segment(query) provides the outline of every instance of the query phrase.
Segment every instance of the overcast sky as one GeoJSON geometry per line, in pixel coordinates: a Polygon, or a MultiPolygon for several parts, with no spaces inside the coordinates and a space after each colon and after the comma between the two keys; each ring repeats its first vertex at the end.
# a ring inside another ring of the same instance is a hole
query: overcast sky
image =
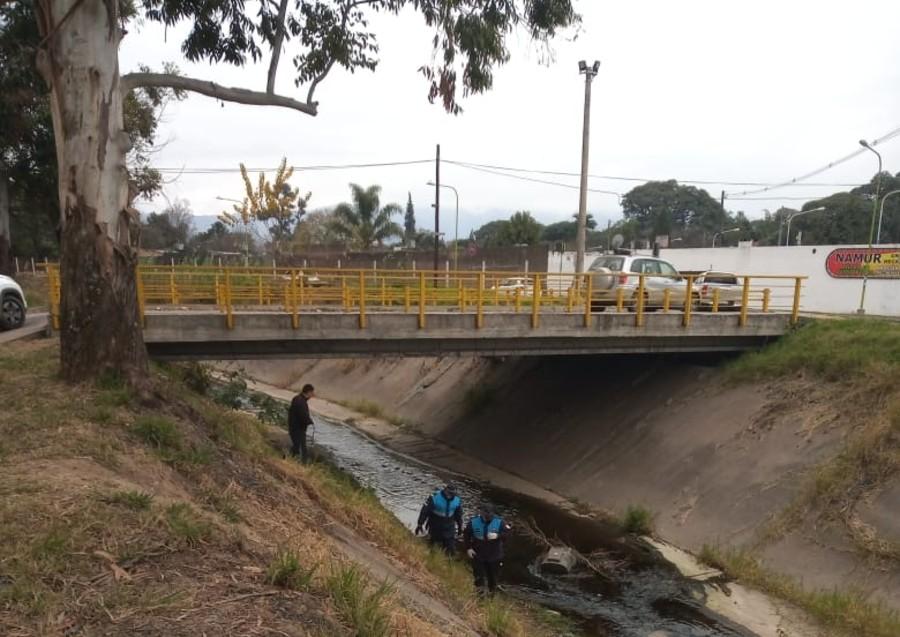
{"type": "MultiPolygon", "coordinates": [[[[195,94],[167,109],[159,140],[167,143],[154,159],[159,167],[175,168],[275,167],[284,155],[293,166],[405,161],[433,158],[438,142],[444,159],[569,173],[579,171],[584,84],[576,66],[579,59],[602,61],[593,88],[590,170],[591,174],[656,179],[781,182],[808,172],[857,150],[859,138],[874,139],[900,126],[900,3],[895,0],[755,0],[751,2],[644,0],[575,0],[585,22],[577,38],[556,40],[551,63],[524,33],[511,39],[512,61],[496,71],[493,91],[463,101],[464,113],[452,117],[426,99],[427,86],[416,69],[430,58],[430,33],[415,13],[376,17],[372,24],[380,43],[380,64],[375,73],[334,71],[318,89],[319,115],[313,118],[290,110],[226,104],[195,94]]],[[[528,209],[544,223],[567,219],[577,210],[578,189],[524,182],[443,163],[441,180],[458,188],[460,199],[460,235],[494,218],[528,209]]],[[[433,228],[433,163],[408,166],[294,173],[293,184],[312,193],[310,208],[327,207],[348,199],[348,182],[382,185],[383,201],[404,204],[411,191],[420,227],[433,228]]],[[[131,31],[122,46],[122,72],[174,59],[185,74],[263,91],[266,68],[186,63],[180,55],[181,32],[150,24],[131,31]]],[[[168,198],[188,198],[196,214],[215,214],[228,205],[215,197],[242,197],[239,174],[183,174],[164,188],[168,198]]],[[[802,206],[794,197],[816,198],[840,187],[791,187],[754,195],[772,200],[729,200],[726,206],[754,217],[783,205],[802,206]]],[[[809,181],[854,184],[868,181],[878,165],[874,155],[867,152],[809,181]]],[[[600,222],[621,217],[617,197],[591,192],[588,208],[600,222]]],[[[304,99],[306,93],[293,88],[289,49],[279,77],[279,92],[304,99]]],[[[900,172],[899,138],[880,145],[887,171],[900,172]]],[[[625,193],[638,183],[592,178],[591,188],[625,193]]],[[[453,194],[443,190],[441,230],[452,232],[453,194]]],[[[705,185],[716,198],[722,189],[737,193],[748,187],[705,185]]],[[[577,186],[578,177],[532,176],[577,186]]],[[[162,208],[162,197],[144,209],[162,208]]]]}

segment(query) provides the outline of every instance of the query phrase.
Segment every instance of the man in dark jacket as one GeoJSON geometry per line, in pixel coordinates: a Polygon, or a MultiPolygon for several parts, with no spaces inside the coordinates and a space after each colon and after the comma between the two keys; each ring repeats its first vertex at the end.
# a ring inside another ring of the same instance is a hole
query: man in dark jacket
{"type": "Polygon", "coordinates": [[[455,536],[462,534],[463,516],[461,501],[453,484],[449,483],[446,486],[429,496],[420,511],[415,534],[419,536],[423,531],[423,525],[427,526],[430,544],[440,546],[448,556],[455,552],[455,536]]]}
{"type": "Polygon", "coordinates": [[[300,393],[292,399],[288,413],[288,427],[291,440],[291,455],[295,457],[299,454],[304,464],[308,462],[308,452],[306,439],[308,426],[314,424],[310,414],[308,402],[314,395],[314,387],[310,384],[305,384],[300,393]]]}
{"type": "Polygon", "coordinates": [[[465,529],[464,538],[468,556],[472,559],[472,564],[475,586],[479,593],[484,594],[486,585],[488,594],[493,595],[497,589],[497,581],[500,567],[503,556],[503,542],[511,527],[495,514],[492,507],[486,503],[479,507],[479,515],[470,519],[465,529]]]}

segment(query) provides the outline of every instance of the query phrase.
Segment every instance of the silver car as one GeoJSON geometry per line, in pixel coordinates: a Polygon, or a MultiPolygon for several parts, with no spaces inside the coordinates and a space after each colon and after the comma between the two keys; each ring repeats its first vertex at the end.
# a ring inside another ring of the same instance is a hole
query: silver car
{"type": "MultiPolygon", "coordinates": [[[[688,288],[685,280],[671,263],[657,257],[615,254],[602,256],[595,259],[587,270],[591,274],[592,296],[592,308],[597,310],[616,305],[620,295],[625,306],[634,307],[637,303],[640,278],[634,274],[644,274],[644,307],[652,309],[664,306],[667,289],[670,307],[684,308],[688,288]]],[[[698,300],[698,294],[694,291],[692,304],[698,300]]]]}

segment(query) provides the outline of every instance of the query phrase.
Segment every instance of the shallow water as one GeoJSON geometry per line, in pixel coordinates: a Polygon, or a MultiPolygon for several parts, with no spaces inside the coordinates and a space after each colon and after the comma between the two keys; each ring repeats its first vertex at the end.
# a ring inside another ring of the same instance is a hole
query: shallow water
{"type": "Polygon", "coordinates": [[[420,507],[426,498],[449,479],[453,480],[461,497],[466,515],[473,514],[480,502],[490,502],[513,527],[513,533],[506,545],[506,557],[501,574],[501,584],[506,594],[536,603],[569,616],[589,635],[627,637],[683,637],[744,636],[752,633],[725,620],[703,607],[703,585],[679,575],[676,569],[636,543],[621,536],[611,527],[595,520],[574,515],[541,501],[462,479],[389,450],[345,424],[317,418],[317,426],[310,430],[316,448],[363,485],[372,489],[386,508],[410,529],[414,528],[420,507]],[[546,548],[530,534],[523,532],[526,523],[535,526],[547,537],[561,540],[585,554],[600,550],[620,566],[600,576],[584,567],[567,576],[543,575],[537,567],[537,561],[546,548]]]}

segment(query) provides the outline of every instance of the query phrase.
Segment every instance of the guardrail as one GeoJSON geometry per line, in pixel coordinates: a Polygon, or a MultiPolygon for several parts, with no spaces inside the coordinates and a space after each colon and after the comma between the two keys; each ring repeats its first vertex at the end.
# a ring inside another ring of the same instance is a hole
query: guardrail
{"type": "MultiPolygon", "coordinates": [[[[683,326],[689,327],[695,313],[736,314],[738,326],[745,327],[749,313],[790,313],[792,325],[799,317],[805,277],[790,275],[737,275],[738,285],[703,284],[702,275],[670,276],[614,272],[574,274],[568,273],[346,269],[320,269],[193,266],[139,266],[136,282],[140,316],[158,309],[199,310],[214,307],[223,314],[228,328],[233,328],[235,314],[240,311],[270,311],[290,314],[292,328],[299,328],[303,312],[328,311],[358,314],[360,329],[365,329],[369,313],[398,312],[417,315],[419,328],[425,328],[430,312],[459,312],[472,314],[474,329],[482,328],[486,313],[530,313],[532,327],[539,327],[541,315],[550,312],[580,313],[584,318],[584,326],[589,328],[597,312],[633,312],[636,327],[643,327],[648,312],[681,313],[683,326]]],[[[47,265],[50,282],[51,312],[54,328],[59,328],[60,277],[57,264],[47,265]]]]}

